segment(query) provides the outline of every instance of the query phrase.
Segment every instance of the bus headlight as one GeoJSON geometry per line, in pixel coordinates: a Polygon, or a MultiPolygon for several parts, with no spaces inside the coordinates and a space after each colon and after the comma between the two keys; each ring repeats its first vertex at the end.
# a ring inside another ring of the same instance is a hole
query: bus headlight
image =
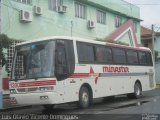
{"type": "Polygon", "coordinates": [[[52,86],[49,86],[45,87],[39,87],[39,90],[42,91],[50,91],[54,90],[54,87],[52,86]]]}
{"type": "Polygon", "coordinates": [[[13,94],[17,93],[16,92],[16,90],[14,89],[10,89],[10,93],[13,94]]]}

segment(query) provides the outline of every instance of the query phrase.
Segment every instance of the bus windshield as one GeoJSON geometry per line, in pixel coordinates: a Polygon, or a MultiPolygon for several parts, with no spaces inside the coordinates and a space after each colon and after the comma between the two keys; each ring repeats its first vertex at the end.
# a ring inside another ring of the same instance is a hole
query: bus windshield
{"type": "Polygon", "coordinates": [[[14,60],[13,70],[12,75],[12,80],[18,80],[31,79],[46,78],[50,77],[54,77],[54,67],[55,45],[55,41],[47,41],[43,42],[38,42],[26,45],[24,45],[16,47],[15,55],[14,60]]]}

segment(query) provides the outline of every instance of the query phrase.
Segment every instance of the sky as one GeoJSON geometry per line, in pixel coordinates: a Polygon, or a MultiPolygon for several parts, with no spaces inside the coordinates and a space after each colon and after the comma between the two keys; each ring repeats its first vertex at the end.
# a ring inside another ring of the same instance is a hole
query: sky
{"type": "Polygon", "coordinates": [[[158,27],[160,27],[160,0],[123,0],[126,1],[135,5],[139,7],[140,7],[140,16],[143,21],[144,22],[141,22],[142,25],[146,27],[151,27],[152,23],[153,24],[158,27]]]}

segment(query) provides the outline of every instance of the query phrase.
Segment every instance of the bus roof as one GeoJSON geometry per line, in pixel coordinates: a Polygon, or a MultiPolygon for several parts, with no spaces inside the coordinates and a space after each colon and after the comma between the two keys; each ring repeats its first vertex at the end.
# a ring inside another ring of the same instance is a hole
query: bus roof
{"type": "Polygon", "coordinates": [[[47,40],[56,39],[70,40],[82,42],[91,43],[97,44],[110,46],[115,47],[121,48],[132,49],[137,50],[148,51],[152,51],[148,48],[144,47],[135,47],[122,45],[108,42],[103,41],[99,41],[88,39],[75,37],[61,36],[49,36],[51,37],[46,37],[33,40],[29,40],[24,42],[19,43],[15,46],[19,46],[35,42],[39,42],[47,40]]]}

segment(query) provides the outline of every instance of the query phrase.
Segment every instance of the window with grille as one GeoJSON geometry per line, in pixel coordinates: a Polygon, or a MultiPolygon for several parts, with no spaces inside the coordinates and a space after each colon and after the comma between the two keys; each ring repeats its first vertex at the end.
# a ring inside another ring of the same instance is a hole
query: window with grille
{"type": "Polygon", "coordinates": [[[32,0],[13,0],[15,1],[26,4],[32,4],[32,0]]]}
{"type": "Polygon", "coordinates": [[[116,16],[115,19],[115,27],[117,28],[121,26],[122,24],[122,18],[120,16],[116,16]]]}
{"type": "Polygon", "coordinates": [[[57,6],[59,6],[63,5],[63,0],[49,0],[48,2],[49,6],[49,10],[57,11],[57,6]]]}
{"type": "Polygon", "coordinates": [[[7,60],[6,69],[8,72],[8,76],[12,75],[11,74],[10,72],[12,67],[12,62],[14,54],[15,46],[17,43],[20,43],[20,41],[14,41],[12,45],[7,49],[7,60]]]}
{"type": "Polygon", "coordinates": [[[27,64],[24,64],[25,57],[23,56],[17,56],[15,68],[16,68],[15,71],[16,69],[15,73],[16,71],[16,76],[23,76],[24,75],[24,71],[25,69],[23,68],[27,67],[25,65],[27,64]]]}
{"type": "Polygon", "coordinates": [[[87,10],[86,6],[80,3],[77,3],[76,1],[75,6],[75,17],[81,18],[82,19],[86,19],[87,14],[87,10]]]}
{"type": "Polygon", "coordinates": [[[102,11],[98,10],[97,11],[97,23],[104,24],[106,24],[106,13],[102,11]]]}

